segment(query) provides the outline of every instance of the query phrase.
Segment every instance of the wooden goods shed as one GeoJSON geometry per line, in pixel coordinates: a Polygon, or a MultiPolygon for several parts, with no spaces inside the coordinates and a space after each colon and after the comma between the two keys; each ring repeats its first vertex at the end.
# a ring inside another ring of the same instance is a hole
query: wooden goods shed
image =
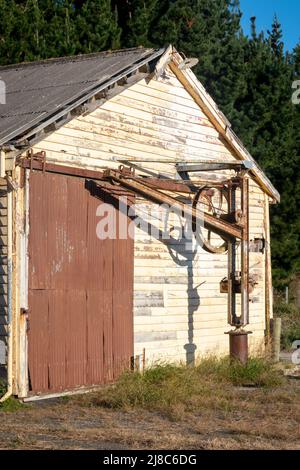
{"type": "Polygon", "coordinates": [[[158,50],[141,48],[0,67],[0,77],[6,84],[6,104],[0,105],[0,205],[1,235],[0,320],[0,371],[8,384],[8,392],[23,398],[58,394],[96,386],[113,380],[135,359],[136,366],[142,355],[148,364],[158,360],[194,362],[204,354],[228,355],[228,337],[224,334],[233,326],[245,326],[253,332],[249,337],[250,351],[263,351],[269,335],[269,321],[272,316],[272,292],[270,250],[269,205],[279,201],[279,194],[230,128],[230,124],[189,68],[189,61],[171,47],[158,50]],[[158,213],[159,202],[176,200],[181,208],[194,205],[195,194],[205,197],[207,212],[203,231],[206,235],[206,245],[215,245],[215,250],[187,240],[174,232],[184,223],[176,213],[169,216],[163,227],[170,237],[162,237],[162,221],[158,213]],[[97,228],[108,205],[117,209],[116,237],[99,239],[97,228]],[[233,187],[239,192],[249,187],[247,211],[243,199],[233,207],[227,196],[233,187]],[[132,207],[149,215],[147,228],[129,212],[132,207]],[[118,228],[121,221],[133,233],[133,237],[123,236],[118,228]],[[227,229],[233,231],[228,239],[224,236],[227,229]],[[247,217],[247,236],[239,235],[245,229],[247,217]],[[238,311],[248,311],[246,316],[240,317],[238,311]],[[230,288],[235,295],[228,300],[230,288]],[[149,227],[156,228],[155,237],[149,227]]]}

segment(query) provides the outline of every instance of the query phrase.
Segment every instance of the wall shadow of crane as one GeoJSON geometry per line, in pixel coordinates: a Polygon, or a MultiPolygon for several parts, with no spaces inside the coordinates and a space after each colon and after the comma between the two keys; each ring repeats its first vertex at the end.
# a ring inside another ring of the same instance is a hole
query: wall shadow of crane
{"type": "Polygon", "coordinates": [[[187,245],[191,245],[191,240],[184,237],[181,237],[174,246],[172,243],[166,243],[169,253],[174,262],[179,266],[186,267],[188,283],[187,288],[188,314],[188,341],[184,346],[186,354],[186,365],[195,365],[196,353],[197,346],[194,340],[194,315],[200,305],[200,297],[198,293],[198,289],[203,282],[194,287],[194,263],[197,253],[197,244],[195,249],[191,246],[189,249],[187,245]],[[178,257],[180,253],[181,259],[178,257]]]}
{"type": "MultiPolygon", "coordinates": [[[[197,253],[197,242],[194,248],[190,238],[185,237],[184,226],[176,227],[183,236],[179,238],[175,238],[170,233],[176,228],[170,225],[168,237],[166,239],[166,231],[159,229],[148,220],[144,220],[144,222],[138,227],[150,236],[156,233],[159,239],[166,247],[172,259],[177,266],[186,267],[188,281],[186,290],[188,307],[188,314],[187,325],[188,333],[187,342],[183,347],[185,351],[186,360],[186,364],[193,366],[195,363],[197,346],[194,340],[194,315],[200,305],[200,298],[198,289],[205,281],[194,287],[194,263],[197,253]]],[[[123,213],[123,215],[128,215],[128,211],[129,205],[120,204],[119,199],[98,185],[94,181],[86,180],[86,187],[91,193],[95,197],[108,204],[110,204],[123,213]]],[[[128,218],[135,220],[137,215],[133,215],[128,218]]],[[[141,219],[141,214],[137,216],[141,219]]]]}

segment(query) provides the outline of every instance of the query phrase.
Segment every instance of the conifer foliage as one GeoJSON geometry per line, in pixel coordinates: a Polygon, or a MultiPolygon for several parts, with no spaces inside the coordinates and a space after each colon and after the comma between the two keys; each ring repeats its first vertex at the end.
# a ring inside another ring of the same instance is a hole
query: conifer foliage
{"type": "Polygon", "coordinates": [[[200,60],[194,71],[232,123],[233,128],[265,171],[282,195],[282,204],[273,207],[271,213],[273,267],[275,284],[279,287],[285,285],[294,274],[300,270],[300,106],[292,103],[292,83],[300,78],[300,43],[293,51],[285,52],[280,22],[276,16],[267,34],[257,32],[255,18],[251,19],[251,37],[245,37],[240,24],[241,14],[238,0],[31,0],[0,0],[0,65],[36,60],[59,56],[138,46],[159,47],[172,43],[181,52],[190,57],[196,57],[200,60]]]}

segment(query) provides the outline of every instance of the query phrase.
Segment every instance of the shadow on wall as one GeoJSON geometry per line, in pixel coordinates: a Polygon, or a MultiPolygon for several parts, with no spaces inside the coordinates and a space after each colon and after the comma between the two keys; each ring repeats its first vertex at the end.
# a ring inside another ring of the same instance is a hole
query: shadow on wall
{"type": "Polygon", "coordinates": [[[171,257],[176,264],[180,266],[186,266],[187,270],[188,284],[187,290],[188,310],[188,341],[184,346],[186,353],[186,365],[195,365],[195,359],[197,346],[194,342],[194,313],[197,311],[200,304],[200,297],[198,293],[198,286],[194,287],[194,280],[193,265],[197,252],[197,248],[193,249],[186,248],[189,240],[181,238],[176,245],[166,244],[171,257]],[[178,254],[180,254],[184,258],[179,260],[178,254]]]}
{"type": "MultiPolygon", "coordinates": [[[[191,365],[195,364],[196,351],[197,347],[194,341],[194,313],[197,311],[200,304],[200,297],[198,293],[198,286],[194,287],[194,282],[193,263],[197,254],[197,246],[189,248],[191,244],[191,240],[183,237],[179,239],[172,237],[171,233],[174,227],[170,227],[170,235],[167,240],[164,236],[164,232],[152,224],[147,220],[143,220],[140,213],[138,218],[143,221],[138,227],[150,236],[156,232],[159,240],[166,246],[173,261],[179,266],[186,267],[188,282],[187,289],[188,311],[187,325],[188,329],[188,342],[183,346],[186,356],[186,364],[191,365]]],[[[105,192],[106,196],[106,202],[118,209],[125,215],[129,207],[122,204],[120,208],[118,199],[102,190],[99,186],[92,181],[87,181],[86,188],[90,191],[94,197],[103,198],[103,193],[105,192]]],[[[184,228],[181,226],[181,233],[184,234],[184,228]]],[[[136,216],[129,217],[134,220],[136,216]]]]}

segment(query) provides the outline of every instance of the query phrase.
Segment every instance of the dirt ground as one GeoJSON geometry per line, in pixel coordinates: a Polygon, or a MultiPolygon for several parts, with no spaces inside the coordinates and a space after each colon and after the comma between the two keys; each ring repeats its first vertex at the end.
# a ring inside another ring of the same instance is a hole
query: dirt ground
{"type": "Polygon", "coordinates": [[[128,449],[294,449],[300,449],[300,379],[291,379],[277,389],[264,389],[233,387],[229,391],[230,399],[224,402],[222,406],[203,408],[191,413],[176,408],[173,415],[138,409],[118,410],[108,409],[98,406],[92,406],[87,395],[74,397],[40,401],[28,404],[21,408],[11,412],[0,410],[1,433],[0,438],[0,449],[103,449],[107,450],[128,449]]]}

